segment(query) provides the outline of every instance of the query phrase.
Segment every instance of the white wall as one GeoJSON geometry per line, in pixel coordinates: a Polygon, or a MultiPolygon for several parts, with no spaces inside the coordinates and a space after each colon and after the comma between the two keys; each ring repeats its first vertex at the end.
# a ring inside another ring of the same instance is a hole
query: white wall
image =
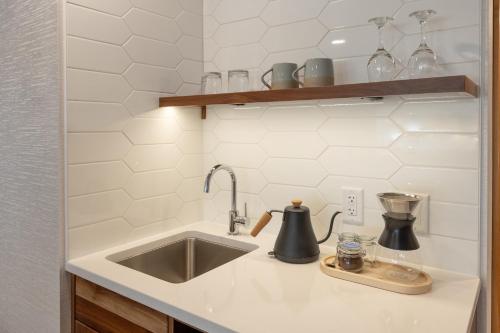
{"type": "Polygon", "coordinates": [[[64,261],[63,184],[63,134],[62,89],[60,29],[62,15],[57,0],[38,1],[1,1],[0,6],[0,77],[0,174],[0,329],[1,333],[40,332],[51,333],[66,331],[69,311],[68,301],[61,269],[64,261]]]}
{"type": "MultiPolygon", "coordinates": [[[[203,2],[203,58],[201,54],[201,1],[98,2],[86,0],[73,0],[68,3],[68,145],[70,254],[75,256],[200,219],[226,223],[229,206],[228,177],[220,173],[210,195],[201,194],[202,177],[214,163],[226,163],[235,167],[239,182],[239,203],[247,202],[253,220],[266,208],[282,208],[293,197],[301,196],[312,211],[318,235],[325,231],[331,214],[341,206],[340,188],[346,185],[365,189],[364,227],[344,225],[342,229],[377,234],[383,226],[375,194],[381,191],[396,190],[430,193],[430,234],[420,236],[426,264],[477,275],[479,267],[479,223],[480,107],[478,99],[445,98],[393,97],[374,102],[365,100],[329,100],[293,103],[254,104],[241,107],[223,106],[209,108],[207,120],[201,121],[196,109],[157,109],[157,96],[168,94],[185,94],[197,87],[202,72],[199,63],[203,61],[205,71],[243,68],[251,70],[253,89],[262,89],[257,76],[275,62],[292,61],[299,63],[310,57],[334,58],[337,84],[366,81],[366,61],[376,47],[376,29],[366,21],[374,15],[391,15],[396,19],[385,33],[386,46],[405,64],[418,43],[418,24],[407,16],[413,10],[431,7],[439,13],[428,25],[430,46],[436,50],[445,73],[467,75],[479,83],[480,53],[480,1],[407,1],[393,0],[373,1],[237,0],[207,0],[203,2]],[[345,40],[345,44],[332,44],[331,40],[345,40]]],[[[275,219],[268,230],[277,231],[280,219],[275,219]]]]}
{"type": "Polygon", "coordinates": [[[67,16],[68,199],[69,256],[74,257],[200,219],[201,209],[199,197],[191,188],[201,188],[201,119],[198,111],[158,110],[158,96],[197,93],[202,72],[202,0],[103,1],[69,0],[66,5],[67,16]]]}
{"type": "Polygon", "coordinates": [[[409,18],[408,14],[415,10],[431,8],[438,12],[427,26],[429,43],[437,53],[445,74],[466,74],[478,83],[479,79],[480,7],[481,0],[382,0],[376,1],[362,0],[340,1],[318,0],[313,1],[299,0],[258,0],[250,2],[243,0],[205,0],[204,5],[204,52],[205,70],[225,71],[237,68],[252,70],[254,88],[261,89],[259,76],[274,63],[284,61],[302,63],[308,58],[319,57],[329,57],[334,60],[336,73],[335,78],[337,84],[361,82],[367,82],[366,63],[377,47],[377,31],[374,25],[367,22],[373,16],[390,16],[394,18],[393,24],[386,27],[383,35],[386,48],[404,64],[418,45],[419,37],[419,26],[414,18],[409,18]],[[338,44],[331,44],[334,39],[338,44]]]}
{"type": "MultiPolygon", "coordinates": [[[[213,163],[227,163],[235,167],[240,185],[240,209],[247,200],[251,216],[255,219],[267,208],[282,209],[293,197],[301,197],[311,210],[318,236],[326,231],[331,213],[341,208],[341,186],[360,187],[365,190],[364,227],[344,225],[343,229],[378,235],[383,224],[375,196],[377,192],[396,190],[429,193],[431,197],[430,210],[430,234],[420,236],[425,264],[473,274],[479,274],[479,225],[480,99],[439,98],[393,97],[374,102],[356,99],[250,105],[242,107],[220,106],[209,108],[207,120],[203,122],[204,135],[205,171],[213,163]]],[[[445,74],[466,74],[479,83],[480,71],[480,0],[403,1],[397,0],[369,1],[334,1],[278,0],[272,1],[212,0],[204,2],[204,39],[205,71],[242,68],[251,70],[254,89],[262,89],[257,76],[276,62],[292,61],[300,64],[309,57],[329,57],[334,59],[337,84],[367,81],[366,62],[377,46],[376,28],[367,22],[370,17],[381,15],[394,16],[395,20],[385,33],[386,46],[405,64],[418,44],[418,23],[407,15],[413,10],[432,8],[439,12],[428,24],[430,46],[436,51],[445,74]],[[345,44],[332,44],[332,40],[345,40],[345,44]]],[[[204,202],[205,217],[226,224],[229,205],[228,175],[219,175],[217,179],[220,189],[204,202]]],[[[269,230],[279,229],[279,218],[274,218],[269,230]]]]}

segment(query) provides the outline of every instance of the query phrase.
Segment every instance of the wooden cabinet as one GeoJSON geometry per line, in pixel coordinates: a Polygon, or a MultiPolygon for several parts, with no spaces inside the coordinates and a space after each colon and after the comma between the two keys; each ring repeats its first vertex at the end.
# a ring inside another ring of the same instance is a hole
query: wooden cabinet
{"type": "Polygon", "coordinates": [[[75,321],[74,325],[75,329],[75,333],[98,333],[98,332],[92,329],[80,322],[79,321],[75,321]]]}
{"type": "Polygon", "coordinates": [[[201,332],[166,315],[104,288],[75,276],[73,286],[73,299],[74,333],[196,333],[201,332]]]}

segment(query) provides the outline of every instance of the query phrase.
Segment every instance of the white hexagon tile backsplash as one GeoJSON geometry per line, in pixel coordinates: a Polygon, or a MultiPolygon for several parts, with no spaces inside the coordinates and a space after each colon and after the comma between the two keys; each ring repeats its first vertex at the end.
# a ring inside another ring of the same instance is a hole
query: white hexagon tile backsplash
{"type": "MultiPolygon", "coordinates": [[[[203,71],[221,71],[226,85],[228,69],[246,69],[250,71],[252,89],[263,89],[258,76],[277,62],[302,62],[311,57],[333,57],[337,84],[367,81],[366,62],[377,46],[377,29],[366,21],[371,17],[381,15],[393,16],[395,20],[384,32],[385,45],[404,65],[418,43],[418,23],[407,16],[412,10],[430,7],[439,12],[428,24],[430,46],[435,49],[445,73],[466,75],[479,82],[480,28],[480,0],[313,0],[131,0],[115,1],[71,0],[68,4],[68,135],[70,243],[71,257],[201,219],[226,223],[229,206],[229,180],[226,174],[217,175],[210,194],[202,194],[203,176],[214,163],[226,163],[234,167],[239,183],[239,209],[246,202],[253,221],[267,208],[282,209],[293,197],[301,197],[310,208],[318,235],[325,233],[331,214],[342,205],[341,186],[362,187],[365,191],[364,227],[343,225],[344,230],[377,233],[382,225],[375,193],[394,190],[430,193],[430,234],[421,236],[426,258],[435,266],[474,274],[479,266],[476,260],[458,261],[472,251],[478,252],[479,144],[480,105],[478,100],[455,98],[390,97],[380,100],[348,99],[209,107],[206,120],[200,121],[197,108],[157,109],[158,95],[190,94],[199,91],[199,81],[203,71]]],[[[270,231],[278,231],[278,217],[270,225],[270,231]]]]}
{"type": "MultiPolygon", "coordinates": [[[[204,2],[204,26],[205,70],[225,71],[237,68],[248,69],[257,76],[270,67],[273,63],[286,61],[300,63],[311,57],[329,57],[334,59],[337,83],[351,83],[367,81],[365,66],[369,56],[375,51],[378,41],[376,27],[367,21],[374,16],[391,16],[396,19],[384,30],[384,44],[404,65],[419,43],[419,26],[414,18],[409,18],[408,14],[417,9],[434,8],[437,12],[427,26],[429,43],[437,52],[444,71],[453,74],[457,74],[454,64],[461,63],[460,71],[478,81],[479,75],[472,64],[479,62],[479,39],[480,0],[474,0],[419,0],[415,1],[393,0],[372,1],[368,0],[313,0],[270,0],[255,1],[211,0],[204,2]]],[[[263,89],[258,79],[252,80],[255,89],[263,89]]]]}
{"type": "Polygon", "coordinates": [[[198,111],[194,117],[173,109],[158,109],[158,97],[178,94],[199,93],[199,84],[203,69],[203,5],[201,0],[118,0],[106,1],[84,0],[68,0],[66,5],[67,17],[67,78],[68,182],[69,256],[74,257],[129,240],[142,237],[186,223],[201,219],[201,192],[200,177],[202,169],[201,122],[198,111]]]}
{"type": "MultiPolygon", "coordinates": [[[[219,106],[209,107],[203,139],[206,170],[215,163],[226,163],[234,167],[239,183],[239,210],[246,200],[252,221],[259,217],[263,209],[282,209],[292,198],[300,197],[311,210],[314,225],[318,235],[326,232],[331,214],[342,206],[341,187],[358,187],[364,189],[364,225],[360,227],[339,223],[335,229],[375,234],[379,233],[383,225],[380,208],[376,198],[377,192],[404,191],[430,194],[430,234],[420,236],[432,258],[423,258],[441,267],[471,273],[475,271],[477,263],[471,260],[466,267],[458,260],[446,260],[468,251],[477,251],[478,239],[479,138],[477,128],[479,106],[477,101],[445,98],[440,100],[410,101],[389,99],[385,107],[378,105],[387,101],[376,101],[370,110],[369,102],[349,100],[346,106],[336,101],[320,101],[321,105],[263,106],[246,111],[238,107],[219,106]],[[455,109],[456,115],[448,114],[455,109]]],[[[229,178],[225,173],[215,177],[219,188],[212,190],[216,195],[203,201],[206,219],[226,224],[229,204],[229,178]]],[[[279,218],[270,225],[270,231],[279,231],[279,218]]]]}
{"type": "MultiPolygon", "coordinates": [[[[383,224],[375,196],[377,192],[396,190],[429,193],[431,197],[430,212],[430,234],[421,236],[427,262],[444,268],[471,273],[477,272],[478,263],[474,259],[464,264],[459,258],[466,258],[469,251],[477,253],[479,220],[478,210],[479,120],[480,108],[478,100],[453,98],[425,99],[410,97],[391,97],[376,101],[355,99],[259,104],[244,107],[218,106],[209,107],[208,119],[203,122],[203,143],[207,167],[211,163],[227,163],[235,166],[237,175],[245,185],[239,190],[250,197],[253,205],[280,209],[294,197],[301,197],[311,209],[318,234],[326,231],[331,214],[342,205],[341,186],[362,187],[365,191],[364,227],[344,225],[344,230],[378,233],[383,224]],[[248,183],[259,185],[249,188],[248,183]]],[[[295,62],[300,65],[310,57],[333,57],[336,84],[367,82],[366,63],[378,44],[376,27],[366,21],[371,17],[384,15],[396,18],[384,31],[384,44],[404,65],[419,43],[419,25],[407,15],[414,10],[432,8],[439,12],[427,25],[429,45],[436,51],[445,74],[466,74],[478,83],[479,77],[480,31],[480,0],[415,0],[339,0],[274,0],[254,2],[226,0],[205,0],[204,5],[204,53],[205,71],[221,71],[225,82],[227,70],[238,68],[250,70],[252,89],[263,89],[258,76],[277,62],[295,62]]],[[[213,204],[217,197],[204,199],[205,217],[226,224],[227,205],[213,204]]],[[[218,191],[228,192],[227,181],[224,176],[218,191]]],[[[279,222],[274,221],[269,229],[277,231],[279,222]]],[[[240,196],[240,210],[244,203],[240,196]]]]}

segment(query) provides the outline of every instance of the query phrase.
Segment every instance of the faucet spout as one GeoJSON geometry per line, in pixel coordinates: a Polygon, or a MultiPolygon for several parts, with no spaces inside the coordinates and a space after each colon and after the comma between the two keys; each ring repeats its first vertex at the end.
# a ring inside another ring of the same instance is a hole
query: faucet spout
{"type": "Polygon", "coordinates": [[[210,184],[213,173],[209,173],[206,177],[204,184],[204,188],[203,189],[204,193],[209,193],[210,191],[210,184]]]}
{"type": "Polygon", "coordinates": [[[236,176],[233,170],[230,166],[223,164],[218,164],[211,168],[211,169],[207,175],[205,180],[204,187],[204,192],[209,194],[210,188],[211,180],[214,174],[220,170],[224,170],[228,172],[231,178],[231,192],[232,196],[231,201],[231,210],[235,212],[237,211],[237,202],[236,195],[237,185],[236,176]]]}
{"type": "Polygon", "coordinates": [[[245,206],[245,216],[239,216],[237,209],[237,185],[236,176],[233,170],[230,166],[223,164],[217,164],[210,170],[205,179],[204,186],[204,192],[209,194],[211,181],[214,174],[220,170],[224,170],[228,172],[231,178],[231,209],[229,212],[229,234],[233,235],[237,235],[239,233],[238,228],[238,224],[247,224],[248,220],[246,216],[246,203],[245,206]]]}

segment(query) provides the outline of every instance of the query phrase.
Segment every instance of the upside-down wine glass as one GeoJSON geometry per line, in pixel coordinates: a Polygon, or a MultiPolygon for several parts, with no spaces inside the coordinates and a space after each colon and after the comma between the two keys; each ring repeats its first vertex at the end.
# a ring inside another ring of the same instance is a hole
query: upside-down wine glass
{"type": "Polygon", "coordinates": [[[418,21],[420,25],[420,43],[418,47],[411,56],[408,63],[408,71],[410,78],[419,78],[436,76],[439,72],[439,67],[437,61],[437,57],[434,51],[427,45],[427,36],[425,30],[426,25],[430,17],[437,13],[431,9],[421,10],[413,12],[408,16],[415,17],[418,21]]]}
{"type": "Polygon", "coordinates": [[[368,77],[370,82],[379,81],[385,81],[393,79],[397,73],[397,69],[396,62],[395,58],[385,49],[383,42],[383,30],[387,22],[394,20],[390,17],[374,17],[367,22],[373,23],[377,26],[378,30],[379,39],[378,46],[376,51],[370,58],[367,65],[368,77]]]}

